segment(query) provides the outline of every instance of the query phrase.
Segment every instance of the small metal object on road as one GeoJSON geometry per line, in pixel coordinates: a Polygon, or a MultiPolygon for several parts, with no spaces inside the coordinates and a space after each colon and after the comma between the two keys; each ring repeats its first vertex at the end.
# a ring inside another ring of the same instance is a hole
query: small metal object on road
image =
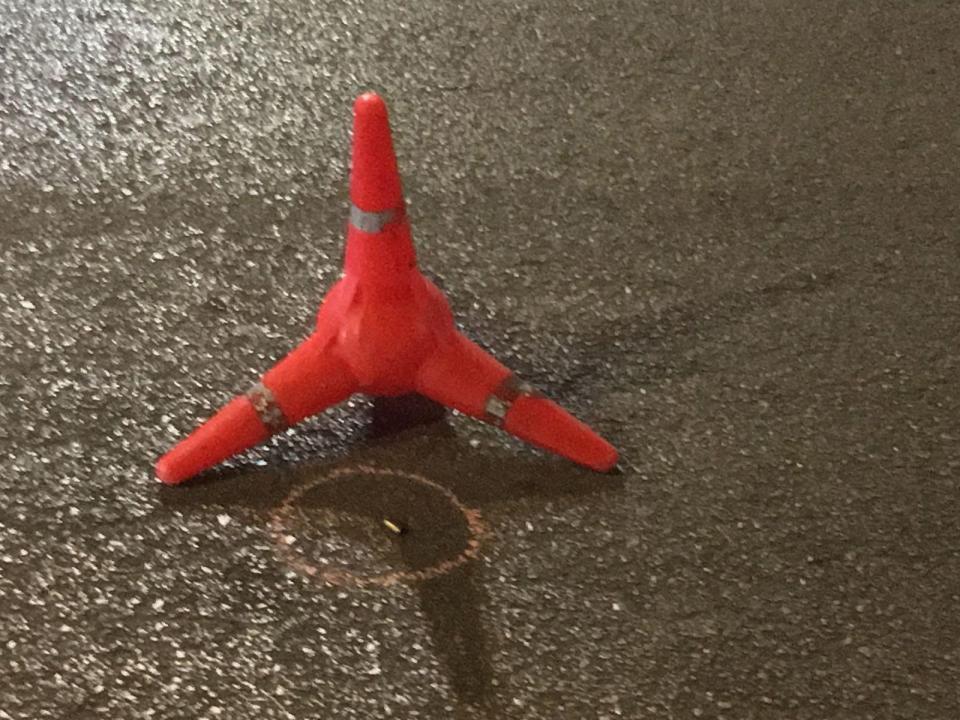
{"type": "Polygon", "coordinates": [[[384,518],[382,522],[385,527],[389,530],[396,535],[401,535],[405,532],[405,528],[395,523],[389,519],[384,518]]]}

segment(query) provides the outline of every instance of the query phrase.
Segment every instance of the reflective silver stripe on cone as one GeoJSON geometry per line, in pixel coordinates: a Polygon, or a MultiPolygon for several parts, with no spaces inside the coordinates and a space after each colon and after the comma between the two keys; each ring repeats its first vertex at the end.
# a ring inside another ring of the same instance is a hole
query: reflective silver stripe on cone
{"type": "Polygon", "coordinates": [[[277,402],[273,392],[262,383],[257,383],[245,394],[265,427],[272,433],[278,433],[286,429],[289,424],[277,402]]]}
{"type": "Polygon", "coordinates": [[[399,207],[377,212],[371,212],[365,211],[355,205],[351,204],[349,220],[351,225],[364,232],[373,234],[380,232],[388,225],[403,219],[405,215],[405,210],[404,206],[399,207]]]}
{"type": "Polygon", "coordinates": [[[516,399],[522,396],[538,397],[542,394],[528,383],[519,379],[515,374],[510,374],[491,392],[486,401],[485,406],[486,420],[498,426],[502,426],[509,411],[516,399]]]}

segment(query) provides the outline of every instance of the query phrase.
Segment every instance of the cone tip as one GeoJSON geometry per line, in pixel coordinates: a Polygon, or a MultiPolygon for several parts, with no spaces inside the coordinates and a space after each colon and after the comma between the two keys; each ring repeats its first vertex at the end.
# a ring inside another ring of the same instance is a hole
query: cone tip
{"type": "Polygon", "coordinates": [[[614,470],[619,460],[619,453],[611,444],[604,442],[605,447],[602,450],[594,465],[594,469],[600,472],[610,472],[614,470]]]}
{"type": "Polygon", "coordinates": [[[357,207],[368,212],[380,212],[402,206],[402,189],[393,148],[387,110],[384,102],[377,93],[367,92],[357,98],[354,107],[354,119],[350,181],[350,199],[357,207]]]}
{"type": "Polygon", "coordinates": [[[355,116],[370,115],[377,114],[382,115],[386,115],[386,105],[383,99],[375,92],[371,91],[367,91],[357,97],[354,104],[354,112],[355,116]]]}
{"type": "Polygon", "coordinates": [[[182,477],[182,473],[178,473],[169,455],[165,455],[156,462],[154,470],[156,479],[163,484],[168,485],[174,485],[183,482],[186,478],[182,477]]]}

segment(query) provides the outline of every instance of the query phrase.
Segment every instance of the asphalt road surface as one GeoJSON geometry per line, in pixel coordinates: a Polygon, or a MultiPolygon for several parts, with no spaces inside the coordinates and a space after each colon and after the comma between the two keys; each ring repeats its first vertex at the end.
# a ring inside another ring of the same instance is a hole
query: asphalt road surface
{"type": "Polygon", "coordinates": [[[960,5],[953,2],[620,1],[311,2],[0,0],[0,719],[253,718],[595,719],[684,718],[960,718],[960,5]],[[286,433],[194,484],[166,489],[151,478],[153,460],[208,413],[245,387],[309,332],[317,304],[340,271],[352,99],[368,88],[387,97],[422,267],[444,287],[466,332],[614,441],[625,457],[621,474],[599,476],[533,450],[465,417],[430,418],[432,408],[353,401],[286,433]]]}

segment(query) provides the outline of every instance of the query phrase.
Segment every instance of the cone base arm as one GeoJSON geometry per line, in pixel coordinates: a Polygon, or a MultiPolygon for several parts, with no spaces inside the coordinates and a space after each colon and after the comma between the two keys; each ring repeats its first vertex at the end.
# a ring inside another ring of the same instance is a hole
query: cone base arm
{"type": "Polygon", "coordinates": [[[610,472],[616,465],[619,458],[617,450],[608,442],[557,404],[545,398],[524,396],[520,398],[513,404],[502,425],[504,430],[529,443],[562,456],[598,472],[610,472]]]}
{"type": "Polygon", "coordinates": [[[288,425],[294,425],[344,400],[359,390],[359,384],[344,361],[339,356],[328,332],[315,332],[263,375],[263,383],[272,393],[288,425]]]}
{"type": "Polygon", "coordinates": [[[316,332],[269,370],[250,392],[235,398],[155,463],[156,478],[165,484],[179,484],[239,453],[258,445],[275,433],[344,400],[357,389],[357,382],[323,335],[316,332]]]}
{"type": "Polygon", "coordinates": [[[418,391],[427,397],[478,419],[497,424],[509,433],[529,443],[599,472],[609,472],[618,462],[618,452],[612,445],[561,407],[515,379],[510,371],[488,353],[460,333],[455,333],[451,339],[441,345],[432,357],[425,362],[418,376],[418,391]]]}
{"type": "Polygon", "coordinates": [[[492,391],[512,374],[510,370],[461,333],[453,331],[440,343],[433,353],[422,365],[417,375],[417,391],[441,404],[479,419],[486,419],[486,404],[492,391]]]}
{"type": "Polygon", "coordinates": [[[271,434],[248,397],[240,396],[235,398],[157,461],[154,474],[160,482],[170,485],[179,484],[216,465],[232,456],[266,440],[271,434]]]}

